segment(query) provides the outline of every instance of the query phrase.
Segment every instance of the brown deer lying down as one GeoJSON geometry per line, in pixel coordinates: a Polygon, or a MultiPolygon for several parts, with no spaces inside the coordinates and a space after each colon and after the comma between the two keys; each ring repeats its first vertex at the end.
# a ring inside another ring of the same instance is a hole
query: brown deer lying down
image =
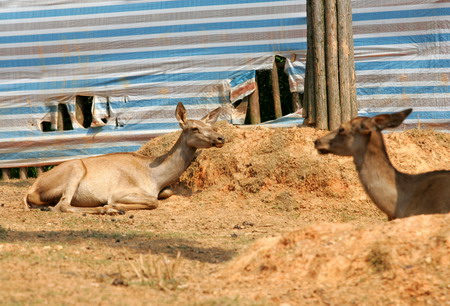
{"type": "Polygon", "coordinates": [[[217,120],[222,108],[217,108],[200,120],[187,120],[185,107],[179,102],[176,109],[176,117],[180,124],[182,132],[177,142],[168,153],[156,158],[147,157],[134,153],[116,153],[65,162],[45,173],[37,179],[24,198],[27,207],[35,208],[53,206],[50,210],[62,212],[75,212],[99,214],[113,214],[128,210],[155,209],[158,205],[158,198],[167,198],[173,194],[171,190],[166,188],[180,176],[190,164],[198,148],[222,147],[225,141],[224,137],[213,130],[212,126],[217,120]]]}
{"type": "Polygon", "coordinates": [[[413,109],[407,109],[397,113],[379,115],[371,118],[365,117],[358,117],[340,126],[340,128],[315,141],[315,148],[322,154],[330,153],[342,156],[352,156],[362,184],[365,190],[377,207],[387,214],[389,220],[423,214],[446,213],[450,212],[450,171],[437,171],[413,175],[402,173],[396,170],[392,165],[387,154],[381,131],[386,128],[398,127],[410,113],[413,109]]]}

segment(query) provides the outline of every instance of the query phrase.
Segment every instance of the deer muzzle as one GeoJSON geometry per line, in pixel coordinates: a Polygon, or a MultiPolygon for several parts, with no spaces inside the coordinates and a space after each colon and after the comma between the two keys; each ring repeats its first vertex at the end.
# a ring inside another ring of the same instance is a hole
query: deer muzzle
{"type": "Polygon", "coordinates": [[[219,136],[213,144],[215,147],[219,148],[223,147],[223,146],[225,143],[225,138],[223,136],[219,136]]]}
{"type": "Polygon", "coordinates": [[[322,141],[322,139],[318,139],[314,141],[315,147],[319,154],[326,154],[330,153],[329,148],[329,143],[327,142],[322,141]]]}

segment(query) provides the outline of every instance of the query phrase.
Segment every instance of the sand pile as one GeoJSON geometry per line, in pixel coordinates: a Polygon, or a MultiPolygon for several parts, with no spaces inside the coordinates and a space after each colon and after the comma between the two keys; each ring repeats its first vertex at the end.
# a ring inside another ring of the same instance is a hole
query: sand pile
{"type": "MultiPolygon", "coordinates": [[[[353,170],[353,165],[351,159],[343,159],[339,160],[330,156],[318,156],[313,146],[313,140],[327,133],[310,128],[288,128],[274,129],[261,127],[251,128],[239,128],[220,121],[217,128],[227,139],[226,145],[219,149],[215,148],[200,150],[198,155],[186,172],[180,177],[180,183],[186,185],[194,191],[206,189],[212,187],[229,192],[237,192],[243,194],[255,194],[274,185],[282,185],[287,188],[292,187],[305,192],[321,190],[346,188],[350,181],[356,182],[357,177],[353,170]]],[[[149,156],[157,156],[167,152],[179,136],[179,131],[151,140],[137,152],[149,156]]]]}
{"type": "MultiPolygon", "coordinates": [[[[341,199],[364,196],[351,158],[328,155],[319,155],[314,148],[313,141],[328,132],[306,127],[278,128],[253,127],[247,128],[240,128],[224,122],[217,122],[217,129],[228,139],[224,147],[199,150],[198,155],[179,180],[180,184],[189,188],[193,191],[212,189],[247,196],[254,196],[268,190],[280,197],[287,196],[275,191],[281,188],[298,194],[311,193],[321,197],[328,197],[341,199]]],[[[404,172],[413,173],[441,169],[450,168],[450,134],[439,133],[431,130],[412,130],[401,133],[392,133],[385,136],[388,150],[394,165],[404,172]]],[[[176,141],[180,132],[176,132],[153,139],[141,148],[138,152],[147,156],[158,156],[168,151],[176,141]]]]}
{"type": "MultiPolygon", "coordinates": [[[[240,128],[221,122],[217,127],[229,141],[222,149],[203,149],[180,179],[179,183],[194,191],[199,190],[199,198],[216,197],[218,205],[232,195],[238,195],[251,200],[254,207],[263,207],[268,203],[279,206],[285,211],[295,211],[298,215],[298,230],[258,240],[248,249],[213,275],[222,294],[239,296],[258,301],[295,304],[394,304],[403,305],[431,303],[438,305],[450,302],[450,215],[437,215],[419,216],[387,222],[385,216],[380,213],[366,196],[360,184],[351,158],[328,155],[318,155],[312,142],[328,132],[305,127],[271,129],[262,127],[240,128]]],[[[450,168],[450,135],[429,130],[410,130],[385,134],[385,140],[392,163],[402,172],[415,173],[450,168]]],[[[144,155],[156,156],[166,152],[176,140],[179,134],[174,133],[150,141],[139,151],[144,155]]]]}
{"type": "Polygon", "coordinates": [[[445,215],[422,215],[373,225],[357,226],[350,224],[319,224],[278,236],[260,239],[241,255],[224,267],[218,275],[226,283],[229,290],[247,288],[252,296],[275,297],[278,302],[308,301],[312,303],[331,301],[335,304],[345,303],[368,304],[412,304],[426,301],[442,305],[450,301],[450,214],[445,215]]]}

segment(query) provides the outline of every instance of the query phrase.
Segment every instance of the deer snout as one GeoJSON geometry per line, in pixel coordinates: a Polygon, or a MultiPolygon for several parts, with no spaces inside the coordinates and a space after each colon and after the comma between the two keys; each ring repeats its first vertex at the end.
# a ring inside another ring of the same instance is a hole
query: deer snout
{"type": "Polygon", "coordinates": [[[224,145],[225,141],[225,137],[221,136],[218,136],[216,139],[215,143],[214,141],[214,146],[220,148],[224,145]]]}
{"type": "Polygon", "coordinates": [[[329,150],[329,144],[323,142],[322,139],[319,138],[314,141],[315,148],[317,149],[319,154],[325,154],[330,153],[329,150]]]}

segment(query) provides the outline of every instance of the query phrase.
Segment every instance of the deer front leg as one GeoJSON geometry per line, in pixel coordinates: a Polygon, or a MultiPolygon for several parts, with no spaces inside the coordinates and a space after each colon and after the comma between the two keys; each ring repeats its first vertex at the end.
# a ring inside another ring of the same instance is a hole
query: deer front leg
{"type": "MultiPolygon", "coordinates": [[[[73,198],[83,177],[85,176],[86,172],[85,166],[81,160],[72,163],[66,167],[65,167],[63,172],[64,176],[68,180],[65,182],[65,186],[63,186],[63,191],[58,203],[50,209],[51,211],[62,212],[73,212],[71,204],[73,198]]],[[[55,181],[54,184],[58,184],[60,182],[55,181]]]]}
{"type": "Polygon", "coordinates": [[[108,205],[104,206],[104,208],[109,208],[121,211],[135,210],[148,209],[154,209],[158,207],[158,199],[150,194],[142,190],[134,192],[114,197],[113,197],[108,205]]]}

